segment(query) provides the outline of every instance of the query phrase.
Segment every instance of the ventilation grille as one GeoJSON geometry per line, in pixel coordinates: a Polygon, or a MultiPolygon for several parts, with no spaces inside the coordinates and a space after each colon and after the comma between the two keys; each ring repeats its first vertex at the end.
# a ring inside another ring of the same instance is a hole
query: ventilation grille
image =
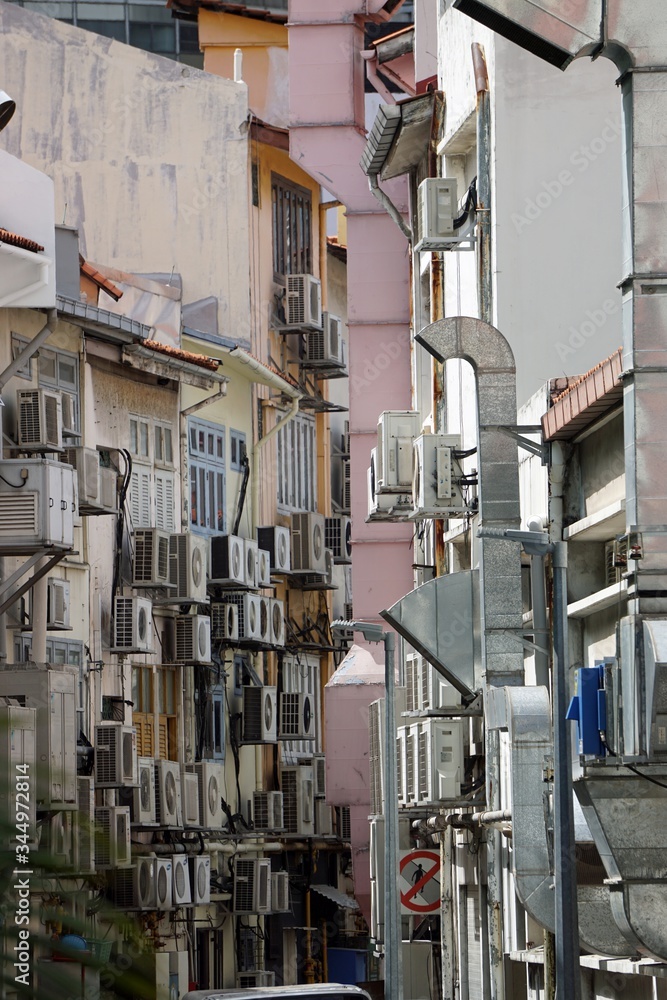
{"type": "Polygon", "coordinates": [[[35,536],[38,532],[38,495],[33,492],[26,492],[22,489],[19,496],[18,490],[10,494],[6,493],[0,494],[0,538],[9,538],[13,539],[19,536],[35,536]]]}
{"type": "Polygon", "coordinates": [[[283,797],[283,819],[285,831],[289,833],[299,833],[299,813],[298,792],[297,769],[283,770],[281,778],[283,797]]]}

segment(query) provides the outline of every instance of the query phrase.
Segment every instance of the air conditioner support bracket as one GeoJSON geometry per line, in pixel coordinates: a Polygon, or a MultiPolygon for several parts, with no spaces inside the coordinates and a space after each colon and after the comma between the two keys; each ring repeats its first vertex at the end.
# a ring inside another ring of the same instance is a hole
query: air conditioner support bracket
{"type": "Polygon", "coordinates": [[[542,434],[542,430],[541,425],[518,425],[514,426],[504,425],[481,425],[479,430],[496,430],[506,434],[514,438],[517,442],[518,446],[532,454],[541,458],[543,464],[547,464],[549,445],[542,443],[538,443],[524,436],[526,434],[542,434]]]}
{"type": "Polygon", "coordinates": [[[79,554],[70,550],[63,550],[55,552],[46,549],[34,554],[7,579],[0,584],[0,615],[25,594],[37,582],[50,572],[64,557],[79,554]],[[35,566],[40,559],[50,556],[47,562],[34,572],[32,576],[16,589],[11,590],[11,596],[2,599],[2,595],[9,589],[13,588],[14,584],[35,566]]]}

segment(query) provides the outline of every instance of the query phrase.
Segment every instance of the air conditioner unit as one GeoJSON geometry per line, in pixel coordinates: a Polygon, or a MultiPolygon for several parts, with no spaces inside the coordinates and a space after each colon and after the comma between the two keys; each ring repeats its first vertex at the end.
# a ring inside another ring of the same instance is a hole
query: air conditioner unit
{"type": "Polygon", "coordinates": [[[313,367],[332,368],[342,367],[343,359],[342,319],[327,312],[323,312],[323,328],[319,330],[312,330],[307,334],[306,343],[306,362],[313,367]]]}
{"type": "Polygon", "coordinates": [[[181,787],[180,770],[177,762],[163,760],[155,761],[156,809],[158,823],[162,826],[182,828],[181,787]]]}
{"type": "Polygon", "coordinates": [[[113,469],[100,467],[99,472],[99,502],[102,512],[112,514],[118,513],[118,473],[113,469]]]}
{"type": "Polygon", "coordinates": [[[148,600],[141,598],[117,596],[115,600],[114,627],[114,650],[121,652],[152,652],[152,637],[153,633],[152,618],[152,603],[148,600]]]}
{"type": "Polygon", "coordinates": [[[236,986],[240,989],[249,989],[275,986],[275,973],[271,971],[259,970],[249,970],[237,973],[236,980],[236,986]]]}
{"type": "Polygon", "coordinates": [[[138,782],[138,770],[136,744],[136,728],[117,723],[104,723],[95,726],[94,734],[95,754],[95,783],[97,788],[135,786],[138,782]]]}
{"type": "Polygon", "coordinates": [[[259,858],[241,858],[237,857],[234,862],[233,883],[233,912],[238,914],[245,913],[269,913],[271,908],[271,863],[269,859],[259,858]]]}
{"type": "Polygon", "coordinates": [[[424,711],[436,711],[441,709],[454,708],[461,705],[461,694],[420,654],[416,654],[418,673],[419,694],[418,701],[418,709],[424,711]]]}
{"type": "Polygon", "coordinates": [[[188,859],[186,855],[172,855],[172,901],[174,906],[189,905],[192,903],[192,897],[190,883],[190,877],[188,859]]]}
{"type": "Polygon", "coordinates": [[[351,508],[351,464],[349,458],[345,458],[342,463],[343,469],[343,480],[341,504],[343,510],[349,512],[351,508]]]}
{"type": "Polygon", "coordinates": [[[220,535],[211,538],[209,583],[219,585],[228,585],[243,586],[245,582],[245,564],[244,543],[243,539],[233,535],[220,535]]]}
{"type": "Polygon", "coordinates": [[[461,719],[444,720],[429,718],[419,723],[417,728],[417,779],[418,789],[416,800],[419,804],[436,804],[444,800],[460,798],[464,764],[463,751],[463,732],[461,719]]]}
{"type": "Polygon", "coordinates": [[[97,869],[109,868],[113,869],[129,865],[131,861],[130,844],[130,811],[128,807],[109,806],[97,807],[95,813],[96,830],[95,843],[95,863],[97,869]]]}
{"type": "Polygon", "coordinates": [[[59,579],[49,578],[47,582],[47,629],[70,628],[70,585],[69,581],[59,579]]]}
{"type": "Polygon", "coordinates": [[[281,768],[281,782],[283,794],[283,810],[285,831],[311,837],[314,833],[314,782],[312,765],[304,766],[285,766],[281,768]]]}
{"type": "Polygon", "coordinates": [[[257,555],[257,587],[269,587],[271,584],[271,558],[270,553],[266,550],[258,548],[257,555]]]}
{"type": "Polygon", "coordinates": [[[76,872],[82,874],[90,873],[95,871],[95,791],[93,778],[85,776],[77,776],[77,783],[78,796],[74,843],[75,852],[74,867],[76,872]]]}
{"type": "Polygon", "coordinates": [[[256,589],[257,585],[257,572],[258,550],[257,542],[251,539],[243,539],[244,549],[244,562],[245,568],[244,573],[245,577],[244,581],[246,586],[252,589],[256,589]]]}
{"type": "Polygon", "coordinates": [[[318,836],[333,836],[334,831],[333,826],[333,818],[332,807],[327,804],[325,799],[320,798],[315,800],[315,834],[318,836]]]}
{"type": "Polygon", "coordinates": [[[169,595],[177,602],[205,603],[207,599],[206,586],[206,540],[190,533],[182,533],[170,535],[170,582],[176,589],[169,595]]]}
{"type": "Polygon", "coordinates": [[[202,827],[206,829],[221,829],[224,817],[221,802],[224,785],[224,766],[214,762],[200,761],[193,766],[199,782],[200,822],[202,827]]]}
{"type": "Polygon", "coordinates": [[[231,593],[227,595],[228,601],[237,607],[238,615],[238,641],[261,642],[261,607],[259,595],[244,593],[231,593]]]}
{"type": "Polygon", "coordinates": [[[253,794],[253,825],[255,830],[276,831],[283,829],[283,794],[279,791],[269,791],[255,790],[253,794]]]}
{"type": "Polygon", "coordinates": [[[273,913],[286,912],[290,911],[289,875],[287,871],[273,872],[271,878],[271,908],[273,913]]]}
{"type": "Polygon", "coordinates": [[[276,599],[269,599],[269,612],[270,634],[269,642],[271,646],[281,647],[285,645],[285,627],[284,604],[282,600],[276,599]]]}
{"type": "Polygon", "coordinates": [[[204,905],[210,903],[211,859],[209,855],[198,855],[189,858],[190,870],[190,875],[194,905],[204,905]]]}
{"type": "Polygon", "coordinates": [[[70,393],[64,391],[60,392],[61,398],[62,431],[65,436],[79,436],[76,425],[77,423],[77,407],[76,398],[70,393]]]}
{"type": "Polygon", "coordinates": [[[111,873],[111,893],[113,901],[117,908],[124,911],[135,909],[142,910],[155,910],[157,906],[156,873],[156,859],[154,855],[146,855],[138,858],[135,864],[130,868],[121,869],[111,873]]]}
{"type": "Polygon", "coordinates": [[[258,527],[257,531],[258,545],[260,549],[268,551],[270,556],[270,568],[273,573],[282,574],[290,573],[291,563],[290,556],[291,550],[290,529],[280,526],[258,527]]]}
{"type": "Polygon", "coordinates": [[[332,551],[335,564],[351,564],[352,547],[351,536],[352,530],[350,517],[344,516],[325,517],[325,546],[332,551]]]}
{"type": "Polygon", "coordinates": [[[155,762],[153,758],[142,757],[138,759],[138,775],[139,787],[133,790],[133,810],[132,817],[134,822],[143,825],[151,825],[156,823],[156,795],[155,772],[155,762]]]}
{"type": "Polygon", "coordinates": [[[36,760],[35,748],[36,710],[13,703],[9,703],[3,697],[0,701],[0,814],[4,818],[0,828],[0,851],[14,853],[18,843],[27,846],[37,842],[36,809],[35,795],[30,794],[30,784],[22,784],[30,781],[35,772],[36,760]],[[19,829],[15,821],[17,810],[25,815],[19,829]]]}
{"type": "Polygon", "coordinates": [[[239,637],[239,618],[237,605],[226,603],[216,603],[211,605],[211,629],[213,641],[220,642],[237,641],[239,637]]]}
{"type": "Polygon", "coordinates": [[[466,512],[467,507],[462,495],[460,483],[461,469],[454,457],[454,450],[460,447],[460,437],[455,435],[428,435],[417,436],[413,446],[412,518],[445,517],[466,512]]]}
{"type": "Polygon", "coordinates": [[[198,615],[185,615],[176,617],[176,661],[184,663],[211,663],[211,621],[208,616],[198,615]]]}
{"type": "Polygon", "coordinates": [[[292,572],[297,573],[315,573],[324,574],[326,570],[325,557],[325,519],[321,514],[311,513],[293,513],[291,518],[292,532],[292,572]]]}
{"type": "Polygon", "coordinates": [[[99,501],[99,475],[100,471],[99,454],[96,450],[78,446],[65,448],[63,461],[75,468],[78,488],[79,507],[83,514],[86,507],[91,506],[96,509],[100,506],[99,501]]]}
{"type": "Polygon", "coordinates": [[[442,250],[450,247],[455,240],[456,232],[453,225],[457,214],[457,184],[455,178],[427,178],[420,183],[418,190],[418,241],[414,250],[442,250]]]}
{"type": "Polygon", "coordinates": [[[170,586],[170,534],[159,529],[140,529],[134,529],[133,586],[138,587],[150,587],[161,588],[170,586]]]}
{"type": "Polygon", "coordinates": [[[161,858],[156,858],[155,867],[156,908],[161,911],[171,909],[172,907],[172,863],[171,859],[161,858]]]}
{"type": "Polygon", "coordinates": [[[183,822],[185,827],[198,827],[200,823],[199,782],[197,773],[186,772],[181,775],[182,786],[181,797],[183,809],[183,822]]]}
{"type": "Polygon", "coordinates": [[[413,807],[418,802],[418,773],[417,769],[418,757],[418,732],[420,727],[416,724],[408,726],[402,726],[397,729],[397,767],[399,779],[398,788],[398,804],[405,807],[413,807]]]}
{"type": "Polygon", "coordinates": [[[412,487],[412,465],[413,441],[419,435],[421,427],[421,415],[415,411],[384,411],[380,416],[378,422],[378,433],[375,493],[396,493],[409,492],[412,487]]]}
{"type": "Polygon", "coordinates": [[[272,686],[244,686],[242,697],[242,732],[241,743],[275,743],[277,738],[277,713],[276,709],[277,697],[277,688],[272,686]]]}
{"type": "Polygon", "coordinates": [[[26,450],[60,450],[62,446],[62,417],[61,398],[59,392],[42,389],[29,389],[17,391],[18,435],[17,439],[19,447],[26,450]]]}
{"type": "Polygon", "coordinates": [[[314,773],[314,783],[315,781],[314,793],[316,797],[326,797],[326,759],[324,754],[313,754],[312,762],[314,773]]]}
{"type": "Polygon", "coordinates": [[[268,645],[271,641],[270,599],[266,597],[260,596],[259,601],[260,619],[259,617],[260,635],[260,641],[268,645]]]}
{"type": "Polygon", "coordinates": [[[280,692],[280,711],[279,740],[304,739],[315,739],[316,733],[316,723],[313,698],[311,694],[303,692],[280,692]]]}
{"type": "Polygon", "coordinates": [[[311,274],[292,274],[287,276],[285,313],[286,311],[286,326],[301,329],[322,329],[321,288],[321,282],[311,274]]]}
{"type": "Polygon", "coordinates": [[[75,471],[70,465],[39,458],[0,461],[0,555],[27,554],[45,547],[71,549],[73,542],[74,519],[76,511],[75,494],[75,471]]]}
{"type": "Polygon", "coordinates": [[[413,511],[411,493],[407,491],[401,494],[385,493],[378,493],[375,488],[376,478],[376,459],[377,449],[373,449],[371,455],[371,466],[367,471],[368,522],[378,521],[385,522],[406,520],[413,511]]]}
{"type": "Polygon", "coordinates": [[[605,586],[612,586],[622,581],[624,577],[628,572],[628,546],[627,537],[623,537],[605,544],[605,586]]]}

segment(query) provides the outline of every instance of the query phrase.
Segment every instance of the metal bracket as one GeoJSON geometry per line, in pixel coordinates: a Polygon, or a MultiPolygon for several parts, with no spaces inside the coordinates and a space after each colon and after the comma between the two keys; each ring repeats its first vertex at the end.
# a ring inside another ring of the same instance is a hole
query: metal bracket
{"type": "Polygon", "coordinates": [[[543,464],[547,463],[549,446],[544,443],[536,443],[523,435],[531,433],[542,435],[542,425],[502,425],[486,424],[480,426],[479,430],[495,430],[500,431],[515,439],[519,447],[540,458],[543,464]]]}
{"type": "MultiPolygon", "coordinates": [[[[53,554],[46,564],[35,570],[33,575],[16,589],[11,591],[11,596],[4,599],[0,605],[0,615],[19,599],[37,582],[50,572],[52,568],[66,556],[76,554],[66,549],[53,554]]],[[[38,552],[32,556],[7,579],[0,586],[0,596],[12,587],[14,583],[33,568],[40,559],[47,557],[45,552],[38,552]]]]}
{"type": "Polygon", "coordinates": [[[547,633],[547,630],[526,630],[526,632],[518,632],[520,630],[504,629],[498,631],[502,634],[508,635],[514,638],[519,642],[530,652],[535,652],[543,654],[549,652],[545,648],[525,638],[526,633],[534,635],[540,633],[547,633]]]}

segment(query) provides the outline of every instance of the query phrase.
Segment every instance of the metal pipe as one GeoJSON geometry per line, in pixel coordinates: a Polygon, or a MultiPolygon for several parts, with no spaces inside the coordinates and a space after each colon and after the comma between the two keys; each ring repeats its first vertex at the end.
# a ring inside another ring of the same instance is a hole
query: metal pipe
{"type": "Polygon", "coordinates": [[[472,818],[481,825],[488,825],[498,823],[505,823],[512,820],[512,814],[511,810],[497,810],[495,811],[486,811],[474,813],[472,818]]]}
{"type": "Polygon", "coordinates": [[[452,829],[450,825],[442,833],[440,838],[441,846],[440,856],[441,878],[441,903],[440,907],[441,931],[442,1000],[455,1000],[458,979],[456,967],[456,940],[454,930],[453,886],[452,871],[452,829]]]}
{"type": "MultiPolygon", "coordinates": [[[[31,614],[32,636],[32,659],[38,663],[46,663],[47,602],[48,598],[48,578],[45,573],[32,584],[32,603],[31,614]]],[[[49,562],[47,558],[41,558],[36,567],[37,571],[49,562]]]]}
{"type": "Polygon", "coordinates": [[[478,252],[478,281],[479,315],[485,322],[493,323],[492,258],[491,249],[491,162],[493,153],[491,141],[491,111],[488,74],[483,46],[478,43],[473,43],[471,48],[477,95],[477,202],[478,252]]]}
{"type": "Polygon", "coordinates": [[[392,872],[399,873],[398,828],[398,805],[395,700],[395,634],[391,632],[382,632],[385,651],[385,701],[386,709],[385,732],[385,758],[386,780],[384,833],[385,837],[385,870],[387,874],[385,881],[385,996],[391,1000],[403,1000],[402,959],[402,945],[401,922],[396,878],[391,876],[392,872]]]}
{"type": "Polygon", "coordinates": [[[412,230],[406,223],[398,209],[394,204],[389,197],[379,186],[378,179],[378,175],[372,173],[368,175],[370,191],[380,203],[408,240],[412,242],[412,230]]]}
{"type": "Polygon", "coordinates": [[[361,56],[365,60],[366,72],[366,77],[376,91],[383,99],[386,104],[393,105],[397,104],[396,100],[391,92],[379,76],[377,70],[377,58],[375,50],[361,50],[361,56]]]}
{"type": "MultiPolygon", "coordinates": [[[[545,558],[541,555],[531,554],[531,597],[535,645],[539,647],[541,651],[535,653],[535,663],[536,685],[545,686],[548,691],[550,682],[546,598],[545,571],[545,558]]],[[[537,517],[528,519],[528,530],[543,532],[544,528],[541,518],[537,517]]]]}

